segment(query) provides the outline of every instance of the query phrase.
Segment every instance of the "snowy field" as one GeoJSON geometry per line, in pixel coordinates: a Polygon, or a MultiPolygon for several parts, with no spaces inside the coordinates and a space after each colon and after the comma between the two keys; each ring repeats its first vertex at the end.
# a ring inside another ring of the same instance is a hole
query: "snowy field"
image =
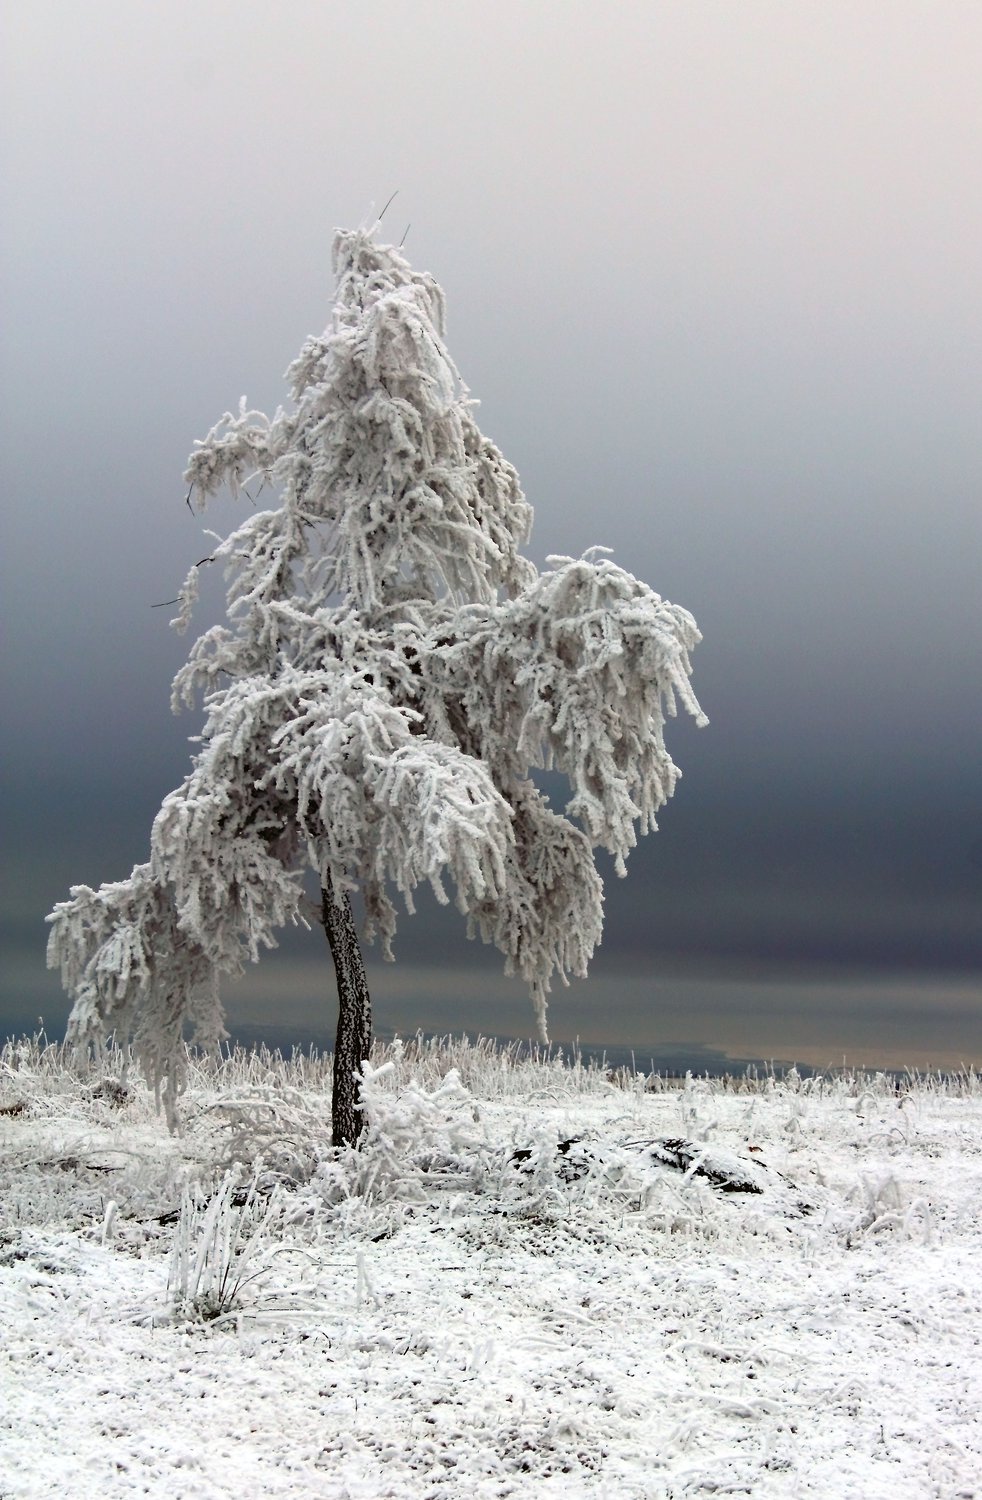
{"type": "Polygon", "coordinates": [[[0,1318],[0,1496],[29,1497],[430,1497],[676,1497],[712,1494],[884,1498],[982,1496],[982,1082],[969,1073],[952,1079],[864,1077],[667,1082],[527,1061],[480,1043],[387,1048],[368,1087],[370,1133],[360,1153],[331,1151],[326,1064],[240,1055],[222,1066],[195,1063],[182,1108],[184,1134],[170,1137],[139,1080],[120,1080],[119,1057],[88,1078],[75,1077],[54,1049],[27,1041],[7,1047],[0,1063],[0,1318]]]}

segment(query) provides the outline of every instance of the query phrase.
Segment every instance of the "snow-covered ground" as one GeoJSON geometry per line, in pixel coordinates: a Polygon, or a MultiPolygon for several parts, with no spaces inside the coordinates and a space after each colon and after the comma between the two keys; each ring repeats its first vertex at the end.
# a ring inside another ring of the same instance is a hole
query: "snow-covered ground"
{"type": "Polygon", "coordinates": [[[29,1041],[7,1048],[0,1063],[0,1365],[0,1493],[2,1497],[427,1497],[676,1497],[708,1494],[890,1498],[982,1495],[982,1084],[971,1074],[951,1081],[856,1077],[668,1084],[520,1060],[480,1044],[397,1048],[369,1083],[370,1136],[359,1154],[331,1152],[326,1064],[239,1057],[223,1067],[194,1065],[179,1137],[170,1137],[139,1082],[114,1087],[119,1059],[85,1080],[29,1041]]]}

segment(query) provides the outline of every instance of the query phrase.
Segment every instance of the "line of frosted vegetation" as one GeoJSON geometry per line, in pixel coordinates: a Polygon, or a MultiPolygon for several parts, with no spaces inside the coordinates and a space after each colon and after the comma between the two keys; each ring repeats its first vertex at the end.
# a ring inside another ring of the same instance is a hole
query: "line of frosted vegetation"
{"type": "MultiPolygon", "coordinates": [[[[616,1089],[646,1092],[697,1090],[704,1094],[766,1094],[777,1090],[804,1095],[854,1097],[866,1093],[881,1097],[906,1092],[932,1093],[957,1098],[982,1096],[982,1075],[972,1068],[869,1070],[848,1067],[832,1068],[805,1075],[794,1069],[751,1066],[740,1072],[715,1075],[687,1072],[683,1075],[608,1065],[604,1059],[518,1041],[504,1042],[482,1036],[417,1034],[414,1038],[374,1042],[372,1068],[388,1068],[393,1089],[410,1076],[424,1087],[433,1088],[453,1070],[470,1093],[484,1099],[520,1098],[549,1092],[599,1094],[616,1089]]],[[[331,1093],[333,1054],[294,1047],[289,1055],[262,1045],[253,1048],[225,1047],[220,1052],[187,1049],[188,1090],[257,1085],[331,1093]]],[[[63,1088],[117,1084],[138,1092],[143,1086],[133,1065],[131,1049],[111,1042],[99,1060],[80,1067],[75,1050],[40,1033],[7,1040],[0,1050],[0,1079],[25,1093],[32,1079],[61,1082],[63,1088]]]]}

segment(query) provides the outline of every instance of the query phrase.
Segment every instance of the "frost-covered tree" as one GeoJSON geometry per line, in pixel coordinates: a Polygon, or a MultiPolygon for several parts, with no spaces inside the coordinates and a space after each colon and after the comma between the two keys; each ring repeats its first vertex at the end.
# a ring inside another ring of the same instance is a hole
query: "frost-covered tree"
{"type": "MultiPolygon", "coordinates": [[[[339,233],[333,246],[338,299],[328,331],[307,341],[287,374],[292,400],[271,419],[241,404],[196,445],[185,477],[199,506],[225,486],[235,495],[252,478],[278,495],[278,506],[252,514],[213,554],[228,576],[227,622],[203,633],[174,682],[174,708],[204,696],[205,723],[188,778],[165,799],[152,828],[150,858],[121,883],[76,888],[52,913],[49,955],[73,1001],[68,1039],[98,1047],[110,1032],[129,1037],[173,1125],[184,1078],[184,1036],[212,1045],[224,1035],[218,982],[275,944],[276,928],[301,919],[304,870],[315,870],[340,996],[333,1121],[335,1143],[355,1141],[360,1129],[355,1076],[372,1040],[369,995],[349,892],[362,896],[364,938],[379,937],[390,958],[398,894],[409,912],[420,881],[446,903],[448,880],[469,930],[501,949],[507,969],[528,981],[543,1037],[550,980],[585,973],[602,928],[602,885],[593,850],[609,850],[621,875],[638,831],[650,831],[679,774],[664,745],[663,726],[678,701],[703,722],[689,683],[689,650],[700,638],[694,620],[595,550],[579,559],[550,558],[543,573],[519,552],[533,520],[515,471],[476,426],[472,403],[444,343],[444,295],[431,276],[415,273],[399,251],[357,231],[339,233]],[[571,790],[564,812],[554,808],[529,775],[537,767],[562,772],[571,790]]],[[[178,629],[186,629],[197,592],[193,568],[181,593],[178,629]]]]}

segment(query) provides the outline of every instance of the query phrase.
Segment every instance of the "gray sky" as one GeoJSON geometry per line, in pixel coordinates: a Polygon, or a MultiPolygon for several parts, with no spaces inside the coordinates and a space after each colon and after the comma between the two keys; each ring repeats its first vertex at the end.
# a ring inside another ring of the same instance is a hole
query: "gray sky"
{"type": "MultiPolygon", "coordinates": [[[[368,219],[398,189],[384,226],[447,290],[451,351],[481,405],[480,423],[518,467],[536,512],[533,556],[610,544],[618,561],[694,612],[704,633],[694,677],[712,726],[698,735],[682,724],[670,743],[686,779],[624,882],[609,882],[607,937],[590,982],[554,998],[553,1033],[650,1046],[674,1042],[808,1059],[982,1060],[980,649],[982,642],[982,290],[982,9],[970,2],[675,3],[435,3],[44,3],[3,7],[0,83],[2,142],[4,769],[4,1018],[64,1018],[56,981],[41,970],[42,914],[76,882],[121,878],[145,854],[152,813],[183,774],[194,717],[170,718],[167,687],[186,650],[158,609],[205,547],[180,479],[190,446],[242,393],[267,410],[283,398],[282,370],[329,314],[331,231],[368,219]]],[[[381,1025],[522,1029],[520,995],[454,927],[430,911],[402,928],[403,966],[378,977],[381,1025]]],[[[259,1019],[271,995],[277,1017],[304,1026],[323,1016],[310,948],[292,943],[232,998],[233,1014],[259,1019]]],[[[231,504],[203,524],[234,525],[231,504]]]]}

